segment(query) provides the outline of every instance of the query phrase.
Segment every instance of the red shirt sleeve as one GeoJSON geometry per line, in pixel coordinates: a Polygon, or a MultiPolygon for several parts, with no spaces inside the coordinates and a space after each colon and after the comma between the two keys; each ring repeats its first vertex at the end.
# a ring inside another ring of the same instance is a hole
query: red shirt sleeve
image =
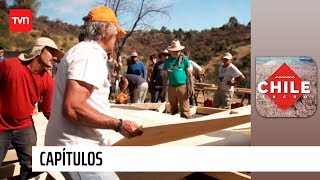
{"type": "Polygon", "coordinates": [[[47,119],[49,119],[51,111],[52,100],[53,98],[54,80],[49,74],[45,75],[47,76],[46,80],[44,84],[44,90],[42,94],[43,100],[40,104],[40,108],[42,111],[44,115],[47,119]]]}
{"type": "Polygon", "coordinates": [[[3,78],[6,68],[6,66],[5,61],[1,61],[3,62],[0,62],[0,79],[1,81],[4,77],[3,78]]]}

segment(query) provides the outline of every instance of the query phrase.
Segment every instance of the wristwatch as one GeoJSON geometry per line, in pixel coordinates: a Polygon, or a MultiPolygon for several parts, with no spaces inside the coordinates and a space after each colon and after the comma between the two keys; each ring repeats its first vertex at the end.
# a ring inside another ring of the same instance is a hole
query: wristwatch
{"type": "Polygon", "coordinates": [[[118,125],[115,130],[117,132],[119,132],[123,123],[123,120],[121,119],[119,119],[119,121],[118,125]]]}

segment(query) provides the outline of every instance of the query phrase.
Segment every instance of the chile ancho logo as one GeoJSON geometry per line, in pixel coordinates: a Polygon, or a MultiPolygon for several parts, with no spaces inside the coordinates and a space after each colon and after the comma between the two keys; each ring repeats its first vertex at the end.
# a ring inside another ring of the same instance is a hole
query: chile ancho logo
{"type": "Polygon", "coordinates": [[[266,117],[307,117],[311,115],[315,112],[317,103],[316,100],[316,72],[317,72],[315,63],[311,58],[305,57],[262,57],[257,59],[257,98],[256,104],[259,114],[266,117]]]}

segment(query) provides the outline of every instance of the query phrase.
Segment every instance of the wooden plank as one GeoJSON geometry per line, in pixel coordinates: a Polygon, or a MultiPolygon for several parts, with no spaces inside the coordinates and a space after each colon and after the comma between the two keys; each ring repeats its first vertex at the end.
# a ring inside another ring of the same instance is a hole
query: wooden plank
{"type": "MultiPolygon", "coordinates": [[[[251,94],[251,89],[245,88],[236,88],[235,87],[234,92],[246,94],[251,94]]],[[[204,87],[203,90],[206,91],[217,91],[217,88],[219,87],[204,87]]]]}
{"type": "Polygon", "coordinates": [[[203,83],[194,83],[195,86],[202,87],[215,87],[215,84],[203,83]]]}
{"type": "Polygon", "coordinates": [[[197,114],[205,114],[207,115],[216,113],[226,111],[226,109],[217,108],[205,107],[197,107],[197,114]]]}
{"type": "Polygon", "coordinates": [[[160,107],[163,103],[132,103],[134,104],[129,104],[129,106],[137,107],[142,109],[151,110],[155,110],[160,107]]]}
{"type": "Polygon", "coordinates": [[[229,130],[225,129],[223,130],[217,131],[192,137],[170,142],[157,145],[158,146],[250,146],[251,144],[251,136],[249,135],[250,130],[249,128],[247,133],[236,131],[238,130],[229,130]]]}
{"type": "Polygon", "coordinates": [[[194,106],[190,107],[190,112],[191,116],[197,113],[197,106],[194,106]]]}
{"type": "Polygon", "coordinates": [[[8,150],[6,155],[3,161],[3,163],[14,161],[18,160],[18,158],[16,154],[16,151],[13,149],[9,149],[11,150],[8,150]]]}
{"type": "Polygon", "coordinates": [[[165,103],[161,103],[161,105],[154,111],[162,113],[166,110],[166,103],[164,102],[165,103]]]}
{"type": "Polygon", "coordinates": [[[251,180],[251,177],[245,174],[237,172],[204,172],[203,174],[207,175],[214,178],[221,180],[251,180]]]}
{"type": "Polygon", "coordinates": [[[150,108],[147,107],[143,107],[139,105],[135,104],[137,105],[129,104],[111,104],[111,108],[121,108],[131,110],[145,110],[150,108]]]}
{"type": "Polygon", "coordinates": [[[136,123],[144,126],[144,132],[142,136],[137,137],[130,139],[121,138],[117,140],[113,139],[113,145],[123,146],[132,145],[138,146],[149,145],[155,145],[177,140],[190,137],[199,135],[223,129],[250,122],[250,111],[246,111],[244,107],[242,110],[234,111],[241,114],[229,114],[233,111],[229,110],[211,115],[206,116],[193,119],[185,119],[161,113],[146,110],[142,112],[140,110],[139,112],[132,110],[130,111],[126,109],[113,109],[114,114],[117,116],[126,114],[126,118],[120,117],[124,119],[128,119],[138,122],[136,123]]]}
{"type": "Polygon", "coordinates": [[[11,164],[10,164],[3,166],[0,167],[0,179],[2,179],[14,177],[19,175],[20,173],[20,166],[18,162],[15,163],[11,164]]]}
{"type": "Polygon", "coordinates": [[[120,179],[123,180],[151,180],[149,179],[156,180],[164,180],[162,179],[169,180],[177,180],[182,179],[187,176],[191,174],[191,172],[116,172],[120,179]]]}

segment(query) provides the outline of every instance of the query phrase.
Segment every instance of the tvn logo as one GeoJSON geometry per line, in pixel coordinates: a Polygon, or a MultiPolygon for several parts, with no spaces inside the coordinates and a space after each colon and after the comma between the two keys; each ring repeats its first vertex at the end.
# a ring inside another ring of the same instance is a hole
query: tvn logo
{"type": "Polygon", "coordinates": [[[31,30],[32,30],[32,11],[29,9],[10,9],[9,12],[9,22],[10,30],[13,32],[27,32],[31,30]]]}

